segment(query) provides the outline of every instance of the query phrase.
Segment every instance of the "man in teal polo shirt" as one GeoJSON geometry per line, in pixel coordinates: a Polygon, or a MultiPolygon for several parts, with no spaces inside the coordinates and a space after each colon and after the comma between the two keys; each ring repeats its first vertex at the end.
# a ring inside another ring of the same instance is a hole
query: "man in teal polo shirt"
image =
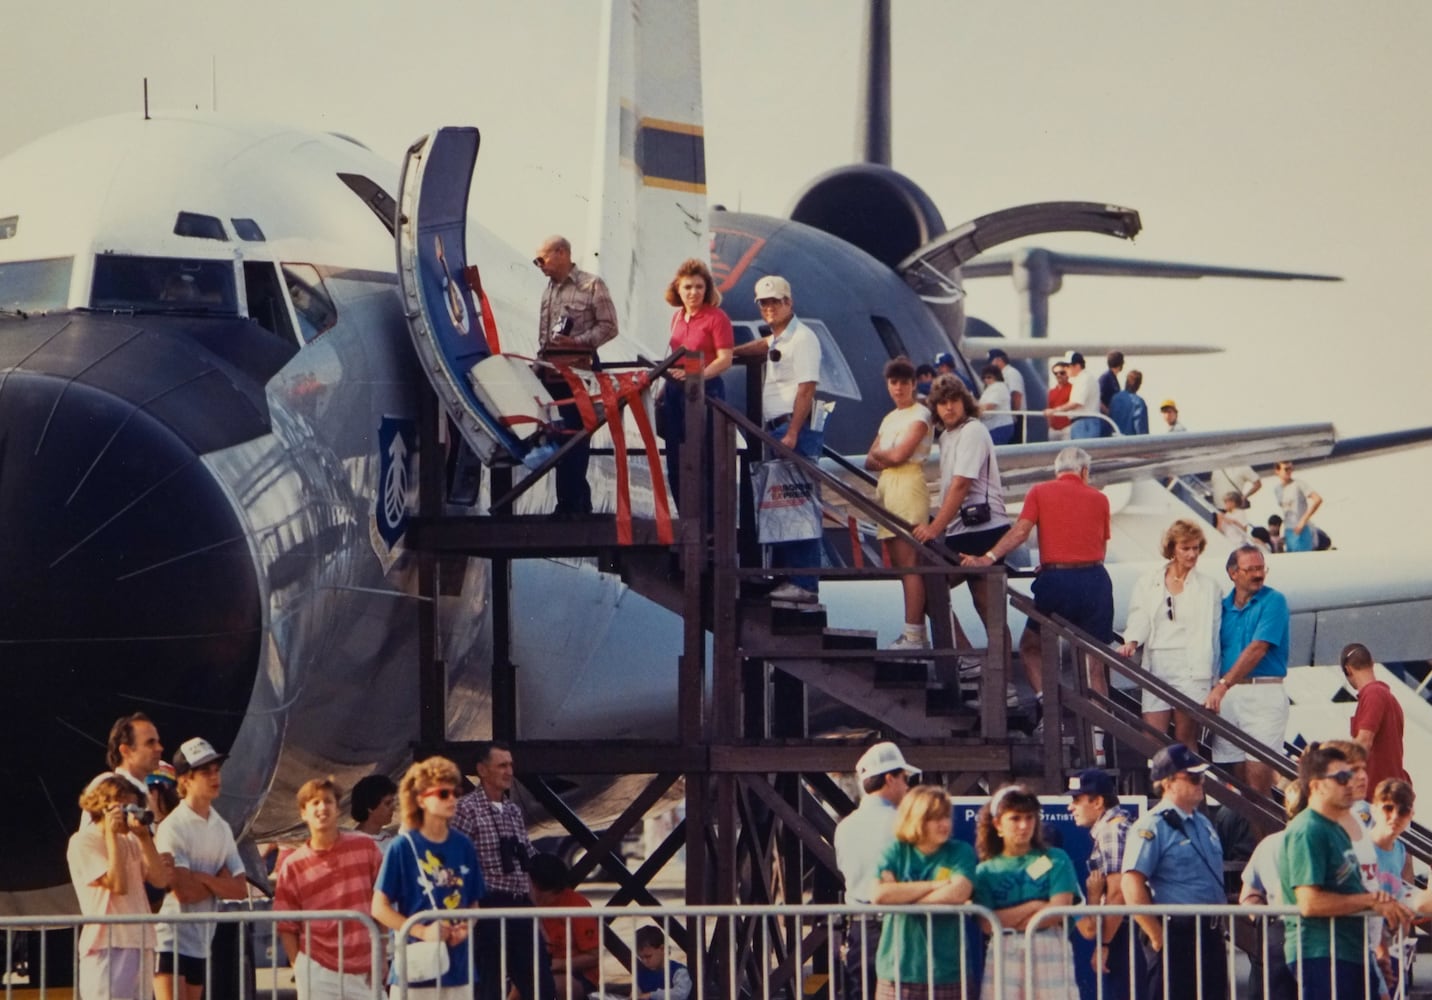
{"type": "MultiPolygon", "coordinates": [[[[1267,570],[1264,555],[1259,548],[1246,544],[1230,554],[1226,567],[1235,589],[1224,598],[1220,628],[1221,662],[1220,676],[1203,705],[1220,714],[1233,726],[1276,752],[1282,752],[1290,707],[1283,684],[1287,671],[1290,637],[1290,616],[1285,596],[1264,584],[1267,570]]],[[[1232,766],[1238,778],[1266,795],[1273,787],[1275,772],[1270,765],[1250,759],[1244,751],[1218,736],[1211,747],[1214,762],[1232,766]]]]}
{"type": "Polygon", "coordinates": [[[1366,892],[1349,836],[1340,823],[1351,809],[1353,768],[1341,750],[1314,744],[1300,758],[1299,776],[1308,796],[1308,807],[1288,824],[1276,866],[1285,901],[1297,904],[1299,916],[1286,919],[1285,957],[1301,983],[1304,997],[1368,997],[1378,995],[1364,917],[1372,911],[1385,918],[1393,931],[1406,926],[1412,913],[1384,892],[1366,892]]]}

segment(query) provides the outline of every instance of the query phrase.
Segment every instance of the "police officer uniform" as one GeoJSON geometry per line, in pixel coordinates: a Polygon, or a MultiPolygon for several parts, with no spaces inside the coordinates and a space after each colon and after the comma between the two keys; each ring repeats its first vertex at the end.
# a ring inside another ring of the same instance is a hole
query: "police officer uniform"
{"type": "MultiPolygon", "coordinates": [[[[1156,905],[1189,904],[1220,905],[1228,903],[1224,887],[1222,844],[1211,821],[1202,812],[1186,813],[1165,800],[1134,823],[1128,837],[1123,871],[1143,874],[1156,905]]],[[[1224,919],[1217,917],[1167,917],[1162,952],[1152,950],[1146,937],[1140,936],[1146,963],[1148,988],[1145,995],[1152,999],[1223,1000],[1227,992],[1227,958],[1224,919]]],[[[1181,744],[1174,744],[1157,755],[1150,775],[1159,782],[1181,771],[1201,775],[1209,766],[1181,744]]]]}

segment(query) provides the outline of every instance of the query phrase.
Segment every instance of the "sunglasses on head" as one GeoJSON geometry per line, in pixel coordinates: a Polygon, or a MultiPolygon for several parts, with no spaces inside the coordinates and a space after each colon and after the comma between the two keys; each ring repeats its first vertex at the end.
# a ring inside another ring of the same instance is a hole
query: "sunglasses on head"
{"type": "Polygon", "coordinates": [[[426,790],[419,796],[423,798],[432,797],[436,797],[442,800],[447,800],[456,796],[456,791],[448,787],[440,787],[426,790]]]}

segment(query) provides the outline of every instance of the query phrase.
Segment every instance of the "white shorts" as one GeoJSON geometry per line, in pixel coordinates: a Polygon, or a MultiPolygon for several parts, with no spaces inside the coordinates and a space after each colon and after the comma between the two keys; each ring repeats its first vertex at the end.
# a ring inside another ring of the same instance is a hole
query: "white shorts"
{"type": "MultiPolygon", "coordinates": [[[[1206,657],[1196,667],[1188,650],[1183,648],[1151,649],[1145,648],[1142,667],[1193,701],[1200,703],[1207,697],[1212,686],[1211,668],[1206,657]]],[[[1142,693],[1141,706],[1142,712],[1149,713],[1171,710],[1172,706],[1145,689],[1142,693]]]]}
{"type": "Polygon", "coordinates": [[[152,977],[148,964],[144,963],[142,950],[137,948],[103,948],[79,958],[79,997],[83,1000],[145,1000],[152,995],[152,977]]]}
{"type": "Polygon", "coordinates": [[[293,974],[299,1000],[367,1000],[373,992],[366,976],[350,973],[342,973],[327,968],[312,959],[304,952],[300,953],[293,963],[293,974]]]}
{"type": "MultiPolygon", "coordinates": [[[[1263,744],[1278,755],[1282,755],[1289,716],[1289,702],[1283,684],[1245,684],[1235,686],[1227,692],[1221,704],[1220,715],[1231,725],[1249,737],[1263,744]]],[[[1242,750],[1220,737],[1215,737],[1212,747],[1212,758],[1215,763],[1237,763],[1248,760],[1248,755],[1242,750]]]]}

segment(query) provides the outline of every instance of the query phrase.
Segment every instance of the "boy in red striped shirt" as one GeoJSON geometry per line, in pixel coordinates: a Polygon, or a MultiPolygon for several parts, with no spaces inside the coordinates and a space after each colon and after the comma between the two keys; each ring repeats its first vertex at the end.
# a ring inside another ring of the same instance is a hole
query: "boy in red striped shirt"
{"type": "MultiPolygon", "coordinates": [[[[310,834],[309,841],[286,857],[279,866],[273,908],[277,910],[348,910],[368,913],[382,860],[376,842],[363,834],[339,830],[338,788],[332,776],[308,780],[297,792],[298,807],[310,834]]],[[[314,921],[309,924],[282,920],[277,931],[292,962],[299,1000],[353,1000],[371,995],[372,942],[365,926],[357,921],[314,921]]]]}

